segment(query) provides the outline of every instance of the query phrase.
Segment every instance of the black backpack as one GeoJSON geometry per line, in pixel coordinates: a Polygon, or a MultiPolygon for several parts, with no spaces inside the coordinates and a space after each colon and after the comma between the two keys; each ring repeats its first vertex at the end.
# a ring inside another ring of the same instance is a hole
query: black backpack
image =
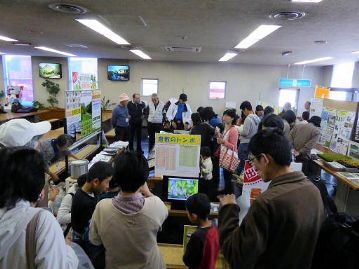
{"type": "Polygon", "coordinates": [[[322,226],[317,243],[312,263],[312,269],[350,269],[359,268],[359,220],[345,213],[338,213],[333,200],[328,195],[325,185],[320,182],[312,181],[318,188],[320,190],[327,216],[322,226]]]}

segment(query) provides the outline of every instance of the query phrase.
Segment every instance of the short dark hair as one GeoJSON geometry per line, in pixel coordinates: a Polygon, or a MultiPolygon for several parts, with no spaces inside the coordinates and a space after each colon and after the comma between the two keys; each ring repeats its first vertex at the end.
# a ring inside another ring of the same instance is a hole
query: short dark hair
{"type": "Polygon", "coordinates": [[[96,162],[89,170],[87,176],[87,182],[90,182],[95,179],[99,179],[99,181],[102,181],[109,177],[113,176],[114,171],[112,167],[109,163],[102,161],[98,161],[100,162],[96,162]]]}
{"type": "Polygon", "coordinates": [[[258,156],[263,153],[270,155],[273,159],[275,163],[281,166],[290,166],[292,159],[291,147],[289,142],[277,128],[270,128],[261,131],[254,135],[250,141],[248,148],[248,151],[254,155],[254,156],[258,156]]]}
{"type": "Polygon", "coordinates": [[[270,106],[266,106],[264,110],[264,115],[266,115],[274,113],[274,109],[270,106]]]}
{"type": "Polygon", "coordinates": [[[205,220],[207,219],[210,213],[211,206],[210,205],[210,201],[207,195],[202,193],[197,193],[187,198],[186,203],[186,208],[188,212],[192,214],[196,214],[200,219],[205,220]]]}
{"type": "Polygon", "coordinates": [[[282,117],[284,119],[289,123],[287,124],[291,124],[295,122],[296,120],[296,114],[291,110],[289,110],[285,112],[282,117]]]}
{"type": "Polygon", "coordinates": [[[73,142],[73,138],[69,135],[65,134],[63,134],[59,136],[55,139],[56,144],[60,147],[62,147],[67,146],[67,147],[72,145],[74,141],[73,142]]]}
{"type": "Polygon", "coordinates": [[[126,152],[115,158],[114,164],[114,175],[113,180],[117,181],[122,191],[132,193],[137,191],[139,187],[143,185],[147,180],[149,173],[149,169],[147,160],[145,159],[143,155],[137,154],[133,152],[126,152]]]}
{"type": "Polygon", "coordinates": [[[200,112],[201,117],[204,121],[208,121],[212,119],[212,118],[217,116],[213,110],[213,108],[211,107],[205,107],[201,113],[200,112]]]}
{"type": "Polygon", "coordinates": [[[204,107],[201,106],[197,108],[197,112],[200,113],[204,110],[204,107]]]}
{"type": "Polygon", "coordinates": [[[264,110],[262,105],[257,105],[255,110],[258,111],[263,111],[264,110]]]}
{"type": "Polygon", "coordinates": [[[310,115],[309,111],[304,111],[302,114],[302,119],[308,121],[310,116],[310,115]]]}
{"type": "Polygon", "coordinates": [[[78,187],[80,188],[84,185],[87,180],[87,174],[82,174],[84,175],[79,176],[77,180],[78,187]]]}
{"type": "Polygon", "coordinates": [[[181,95],[180,93],[179,99],[184,101],[185,103],[187,100],[187,95],[183,93],[181,95]]]}
{"type": "Polygon", "coordinates": [[[200,155],[207,157],[210,157],[211,155],[211,151],[209,147],[207,146],[203,146],[205,147],[201,147],[200,151],[200,155]]]}
{"type": "Polygon", "coordinates": [[[132,96],[134,99],[136,95],[140,95],[139,96],[141,95],[138,93],[134,93],[132,96]]]}
{"type": "Polygon", "coordinates": [[[308,121],[308,123],[312,123],[313,125],[317,127],[321,127],[321,118],[318,116],[312,116],[308,121]]]}
{"type": "Polygon", "coordinates": [[[246,109],[250,111],[252,111],[252,106],[250,102],[249,101],[245,101],[241,103],[240,108],[241,110],[245,110],[246,109]]]}
{"type": "Polygon", "coordinates": [[[237,118],[236,111],[235,109],[228,109],[223,112],[223,116],[227,115],[228,116],[232,118],[233,118],[232,124],[235,124],[237,118]]]}
{"type": "Polygon", "coordinates": [[[45,184],[45,163],[41,154],[36,150],[29,148],[13,148],[9,149],[0,149],[0,208],[5,208],[9,209],[15,206],[18,201],[23,200],[31,202],[36,202],[45,184]]]}
{"type": "Polygon", "coordinates": [[[284,124],[282,118],[281,119],[278,115],[272,114],[268,114],[270,115],[266,115],[259,124],[258,128],[258,132],[262,130],[264,128],[262,127],[269,128],[276,128],[282,132],[284,131],[284,124]]]}
{"type": "Polygon", "coordinates": [[[191,115],[191,119],[193,123],[193,125],[199,125],[202,121],[201,122],[201,117],[199,113],[192,113],[191,115]]]}

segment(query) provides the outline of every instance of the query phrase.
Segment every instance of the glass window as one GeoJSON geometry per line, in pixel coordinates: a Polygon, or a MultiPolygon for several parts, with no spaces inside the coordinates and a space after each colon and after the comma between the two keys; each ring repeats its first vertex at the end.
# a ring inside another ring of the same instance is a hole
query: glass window
{"type": "Polygon", "coordinates": [[[284,107],[284,104],[288,102],[291,104],[292,109],[297,108],[298,93],[298,89],[280,89],[279,98],[279,107],[284,107]]]}
{"type": "Polygon", "coordinates": [[[153,94],[158,92],[158,79],[142,79],[142,95],[145,96],[149,96],[153,94]]]}
{"type": "Polygon", "coordinates": [[[342,88],[351,88],[352,86],[352,81],[355,63],[353,62],[349,62],[351,63],[346,63],[334,65],[331,83],[331,87],[342,88]]]}
{"type": "Polygon", "coordinates": [[[21,86],[24,88],[19,95],[19,97],[24,105],[32,104],[31,103],[34,99],[33,88],[32,71],[31,56],[11,55],[5,55],[3,57],[4,73],[5,87],[12,86],[21,86]]]}
{"type": "Polygon", "coordinates": [[[213,81],[209,83],[209,99],[224,99],[225,97],[226,86],[226,82],[213,81]]]}
{"type": "Polygon", "coordinates": [[[93,76],[95,77],[96,85],[96,89],[98,89],[98,83],[97,85],[98,77],[98,67],[97,58],[88,58],[74,57],[70,57],[68,58],[69,74],[69,89],[74,91],[73,87],[74,83],[73,82],[73,78],[78,79],[80,74],[84,74],[93,76]]]}
{"type": "Polygon", "coordinates": [[[344,91],[330,91],[329,94],[329,99],[341,101],[351,101],[352,97],[352,92],[344,91]]]}

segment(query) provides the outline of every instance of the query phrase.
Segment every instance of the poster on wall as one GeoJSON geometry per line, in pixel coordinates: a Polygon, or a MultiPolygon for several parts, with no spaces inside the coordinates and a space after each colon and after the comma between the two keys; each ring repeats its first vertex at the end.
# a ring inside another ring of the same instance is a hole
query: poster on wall
{"type": "Polygon", "coordinates": [[[330,147],[331,140],[333,135],[334,137],[336,133],[334,132],[335,126],[336,110],[327,108],[324,107],[322,111],[321,118],[322,118],[321,127],[321,134],[322,134],[320,138],[319,143],[326,147],[330,147]]]}
{"type": "Polygon", "coordinates": [[[199,135],[177,134],[169,134],[156,134],[155,139],[155,176],[164,176],[162,175],[173,176],[198,177],[200,169],[199,168],[201,138],[199,135]]]}
{"type": "Polygon", "coordinates": [[[323,109],[323,100],[321,99],[313,99],[311,100],[310,113],[310,117],[314,116],[318,116],[321,117],[323,109]]]}
{"type": "Polygon", "coordinates": [[[76,91],[83,90],[95,90],[97,87],[96,76],[92,74],[88,74],[76,72],[72,72],[72,90],[76,91]]]}

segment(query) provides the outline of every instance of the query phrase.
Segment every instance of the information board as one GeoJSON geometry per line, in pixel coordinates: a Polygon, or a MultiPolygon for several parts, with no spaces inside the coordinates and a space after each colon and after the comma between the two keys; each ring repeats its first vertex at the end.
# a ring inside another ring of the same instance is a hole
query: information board
{"type": "Polygon", "coordinates": [[[155,139],[155,176],[164,176],[162,175],[171,176],[198,177],[200,172],[199,164],[200,160],[200,154],[201,136],[197,135],[175,134],[169,134],[166,133],[162,134],[156,134],[155,139]]]}

